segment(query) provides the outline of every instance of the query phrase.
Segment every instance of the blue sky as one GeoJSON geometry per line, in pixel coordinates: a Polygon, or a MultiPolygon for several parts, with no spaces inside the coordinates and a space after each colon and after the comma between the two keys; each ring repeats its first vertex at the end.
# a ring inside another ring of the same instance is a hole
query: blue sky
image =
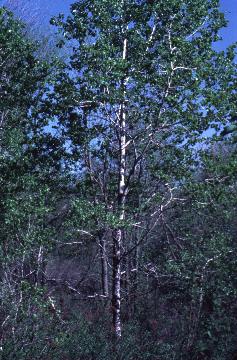
{"type": "Polygon", "coordinates": [[[228,28],[222,30],[222,35],[225,46],[237,41],[237,0],[221,0],[221,8],[229,22],[228,28]]]}

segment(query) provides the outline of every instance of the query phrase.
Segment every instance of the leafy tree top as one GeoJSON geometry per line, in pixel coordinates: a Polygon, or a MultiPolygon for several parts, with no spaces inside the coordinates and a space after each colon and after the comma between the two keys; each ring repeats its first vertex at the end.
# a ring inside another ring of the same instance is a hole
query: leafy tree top
{"type": "Polygon", "coordinates": [[[137,1],[131,0],[117,1],[99,0],[87,1],[76,1],[71,7],[71,14],[65,21],[63,15],[51,20],[51,23],[59,26],[65,39],[72,41],[73,49],[68,68],[72,76],[70,80],[58,84],[58,103],[64,98],[64,104],[80,113],[81,109],[101,114],[109,104],[110,110],[125,101],[128,117],[128,128],[134,135],[134,125],[145,130],[148,124],[156,131],[178,143],[182,143],[189,138],[189,143],[195,142],[198,136],[211,127],[218,128],[219,124],[228,120],[233,109],[233,92],[236,79],[234,63],[235,46],[230,46],[226,52],[216,52],[211,45],[220,38],[218,32],[224,26],[228,26],[224,16],[219,10],[219,1],[215,0],[181,1],[137,1]],[[123,60],[123,47],[125,39],[127,43],[127,57],[123,60]],[[166,130],[172,128],[172,134],[166,130]],[[125,85],[121,86],[123,79],[125,85]]]}

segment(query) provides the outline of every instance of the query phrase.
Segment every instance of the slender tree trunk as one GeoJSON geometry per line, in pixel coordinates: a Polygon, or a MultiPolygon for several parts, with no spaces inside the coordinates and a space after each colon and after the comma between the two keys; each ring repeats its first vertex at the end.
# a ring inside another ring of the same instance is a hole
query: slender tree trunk
{"type": "Polygon", "coordinates": [[[106,245],[106,241],[102,233],[101,235],[100,233],[99,238],[100,255],[101,261],[101,277],[102,291],[104,296],[108,297],[109,292],[108,285],[108,266],[107,262],[106,245]]]}
{"type": "MultiPolygon", "coordinates": [[[[113,275],[112,298],[113,326],[114,328],[115,336],[117,339],[121,337],[121,248],[123,232],[121,228],[115,230],[113,238],[113,275]]],[[[119,164],[119,171],[118,194],[118,206],[119,218],[122,223],[125,218],[125,209],[126,195],[125,182],[126,160],[126,118],[125,103],[123,102],[120,107],[119,118],[119,157],[120,155],[119,164]]],[[[125,60],[127,56],[127,39],[124,39],[123,48],[123,60],[125,60]]],[[[126,85],[126,78],[124,78],[121,83],[124,93],[124,99],[125,101],[126,91],[125,87],[126,85]]]]}
{"type": "Polygon", "coordinates": [[[137,302],[138,282],[138,278],[139,264],[139,259],[140,245],[138,245],[138,240],[136,236],[136,245],[134,257],[134,264],[132,282],[132,293],[133,311],[133,315],[135,315],[136,314],[137,302]]]}
{"type": "MultiPolygon", "coordinates": [[[[113,320],[113,324],[116,338],[121,338],[121,318],[120,314],[121,304],[121,248],[123,232],[121,228],[115,230],[113,240],[113,281],[112,298],[113,320]]],[[[121,130],[124,134],[121,135],[120,148],[120,158],[119,177],[118,200],[119,219],[122,221],[125,219],[125,211],[124,207],[126,198],[125,191],[125,177],[126,155],[125,144],[126,140],[125,133],[125,115],[124,110],[122,107],[121,110],[123,120],[121,125],[121,130]]]]}
{"type": "Polygon", "coordinates": [[[113,240],[113,277],[112,300],[113,323],[113,325],[116,339],[121,337],[121,313],[120,315],[121,307],[121,262],[120,264],[121,249],[122,231],[123,230],[119,229],[115,231],[115,232],[113,240]]]}
{"type": "MultiPolygon", "coordinates": [[[[126,318],[129,320],[132,314],[132,303],[131,292],[132,288],[131,277],[131,262],[130,255],[129,255],[125,257],[125,265],[124,263],[125,271],[125,277],[124,282],[125,280],[125,285],[126,307],[126,318]]],[[[125,251],[127,251],[127,248],[125,248],[125,251]]]]}

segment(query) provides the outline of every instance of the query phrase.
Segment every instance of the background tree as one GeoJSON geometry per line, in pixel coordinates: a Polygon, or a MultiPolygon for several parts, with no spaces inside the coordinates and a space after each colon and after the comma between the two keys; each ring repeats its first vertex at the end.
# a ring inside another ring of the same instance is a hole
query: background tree
{"type": "Polygon", "coordinates": [[[1,226],[0,243],[0,277],[1,289],[0,293],[1,309],[0,313],[1,329],[0,340],[2,357],[12,359],[17,356],[26,358],[33,348],[38,346],[42,350],[39,338],[35,335],[43,325],[46,314],[48,299],[42,289],[42,282],[44,275],[45,256],[50,247],[49,240],[54,233],[46,224],[46,216],[52,204],[52,197],[48,195],[50,189],[43,176],[39,177],[39,168],[40,164],[32,150],[32,117],[33,109],[37,104],[47,81],[50,69],[49,64],[40,60],[35,54],[38,47],[24,36],[24,27],[20,22],[15,20],[12,13],[4,8],[0,8],[0,117],[1,121],[0,138],[0,222],[1,226]]]}
{"type": "Polygon", "coordinates": [[[56,43],[60,40],[56,36],[48,22],[48,17],[49,9],[46,7],[42,8],[40,1],[34,1],[34,3],[29,0],[0,0],[0,6],[4,7],[9,10],[14,14],[15,18],[24,24],[24,30],[22,29],[23,33],[30,41],[34,41],[38,43],[37,49],[34,50],[37,51],[37,56],[40,58],[49,60],[56,57],[61,58],[63,57],[62,51],[56,47],[56,43]]]}

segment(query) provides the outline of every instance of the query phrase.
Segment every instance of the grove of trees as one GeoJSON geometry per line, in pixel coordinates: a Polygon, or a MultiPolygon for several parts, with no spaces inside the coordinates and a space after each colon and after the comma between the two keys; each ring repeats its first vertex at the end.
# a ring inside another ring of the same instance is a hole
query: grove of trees
{"type": "Polygon", "coordinates": [[[45,44],[6,7],[0,8],[0,289],[0,359],[90,360],[97,359],[202,360],[233,360],[237,358],[236,336],[237,304],[236,216],[237,182],[236,133],[237,129],[236,84],[236,44],[221,51],[214,50],[214,43],[220,40],[220,30],[228,24],[219,8],[219,0],[89,0],[79,0],[72,4],[69,16],[60,15],[50,20],[57,34],[52,42],[45,44]]]}

